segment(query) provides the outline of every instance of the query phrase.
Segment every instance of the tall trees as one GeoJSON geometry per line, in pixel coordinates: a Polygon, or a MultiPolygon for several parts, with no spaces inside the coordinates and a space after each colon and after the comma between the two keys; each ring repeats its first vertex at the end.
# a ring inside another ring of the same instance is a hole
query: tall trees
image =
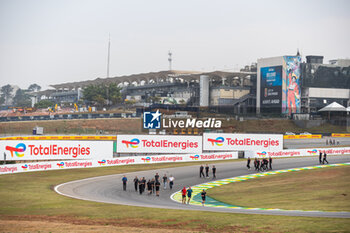
{"type": "Polygon", "coordinates": [[[2,86],[1,89],[1,95],[0,95],[1,97],[0,102],[2,99],[3,103],[3,104],[8,105],[10,104],[10,101],[12,97],[13,88],[12,86],[8,84],[9,85],[2,86]]]}
{"type": "Polygon", "coordinates": [[[33,83],[35,84],[31,84],[28,88],[29,91],[33,92],[37,92],[41,90],[41,86],[37,84],[33,83]]]}
{"type": "Polygon", "coordinates": [[[13,99],[13,105],[17,107],[31,107],[31,100],[29,95],[28,94],[28,90],[20,89],[21,88],[17,89],[16,93],[13,99]]]}
{"type": "Polygon", "coordinates": [[[120,91],[121,90],[116,84],[112,83],[105,85],[107,84],[90,85],[84,88],[83,91],[83,99],[92,103],[101,106],[120,103],[122,101],[122,97],[120,91]]]}

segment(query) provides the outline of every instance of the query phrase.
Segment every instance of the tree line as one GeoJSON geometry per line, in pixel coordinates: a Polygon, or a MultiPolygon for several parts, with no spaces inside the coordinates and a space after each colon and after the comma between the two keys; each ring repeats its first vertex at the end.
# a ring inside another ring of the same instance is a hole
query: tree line
{"type": "Polygon", "coordinates": [[[30,94],[32,92],[36,92],[41,90],[41,86],[37,84],[32,84],[26,89],[24,89],[18,88],[14,94],[14,87],[8,84],[3,86],[2,86],[0,90],[0,104],[9,106],[10,105],[16,107],[31,107],[31,103],[30,94]]]}

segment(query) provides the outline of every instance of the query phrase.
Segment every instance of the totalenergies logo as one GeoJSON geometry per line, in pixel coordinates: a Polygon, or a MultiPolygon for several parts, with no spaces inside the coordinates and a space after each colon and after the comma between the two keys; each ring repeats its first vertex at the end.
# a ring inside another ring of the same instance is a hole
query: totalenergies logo
{"type": "Polygon", "coordinates": [[[25,169],[25,172],[28,168],[28,165],[26,164],[22,166],[21,166],[24,171],[25,169]]]}
{"type": "Polygon", "coordinates": [[[266,153],[268,152],[264,151],[260,153],[258,151],[257,153],[258,155],[264,157],[268,154],[266,153]]]}
{"type": "Polygon", "coordinates": [[[106,160],[102,160],[97,162],[101,165],[105,165],[106,164],[106,160]]]}
{"type": "Polygon", "coordinates": [[[121,142],[125,144],[127,148],[129,148],[129,144],[131,148],[137,148],[139,143],[140,143],[140,140],[135,138],[129,141],[123,140],[121,140],[123,141],[121,142]]]}
{"type": "Polygon", "coordinates": [[[26,149],[26,145],[23,143],[18,143],[16,147],[8,146],[5,147],[5,149],[11,152],[11,157],[14,157],[13,152],[15,152],[16,156],[19,157],[23,157],[24,155],[24,153],[20,153],[20,152],[24,152],[26,149]]]}
{"type": "Polygon", "coordinates": [[[312,155],[318,154],[317,153],[317,149],[312,149],[314,150],[308,150],[307,152],[312,155]]]}
{"type": "Polygon", "coordinates": [[[224,138],[222,137],[217,137],[216,139],[212,139],[208,138],[208,141],[212,143],[212,145],[213,147],[215,142],[215,145],[220,146],[222,146],[224,142],[224,138]]]}
{"type": "Polygon", "coordinates": [[[147,163],[151,161],[151,158],[149,157],[145,157],[147,158],[142,158],[140,159],[147,163]]]}
{"type": "Polygon", "coordinates": [[[62,163],[57,163],[57,164],[59,168],[63,168],[64,166],[64,162],[60,162],[62,163]]]}
{"type": "Polygon", "coordinates": [[[198,160],[199,159],[199,155],[193,155],[195,156],[191,156],[189,157],[193,160],[198,160]]]}

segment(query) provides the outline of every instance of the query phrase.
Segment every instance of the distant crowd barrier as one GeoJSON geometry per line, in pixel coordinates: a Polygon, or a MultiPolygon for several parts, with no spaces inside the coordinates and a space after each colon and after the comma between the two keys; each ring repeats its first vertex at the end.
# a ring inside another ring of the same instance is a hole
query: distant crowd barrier
{"type": "Polygon", "coordinates": [[[335,137],[350,137],[350,134],[344,134],[346,133],[342,134],[336,133],[332,133],[332,135],[330,136],[335,137]]]}
{"type": "Polygon", "coordinates": [[[322,135],[320,134],[314,134],[310,135],[285,135],[284,134],[283,139],[318,139],[322,138],[322,135]]]}
{"type": "Polygon", "coordinates": [[[325,153],[328,155],[339,155],[350,154],[350,147],[336,147],[334,148],[321,148],[299,149],[289,149],[278,151],[246,151],[245,153],[245,157],[257,158],[272,157],[289,157],[310,156],[318,156],[320,152],[325,153]]]}
{"type": "Polygon", "coordinates": [[[226,152],[224,153],[212,153],[196,154],[174,155],[141,156],[127,157],[122,157],[110,159],[88,160],[62,161],[46,162],[24,163],[18,164],[0,165],[0,175],[24,172],[40,171],[57,170],[77,168],[88,168],[110,166],[130,165],[137,164],[151,164],[156,163],[179,162],[204,161],[210,161],[230,159],[238,159],[238,152],[226,152]]]}

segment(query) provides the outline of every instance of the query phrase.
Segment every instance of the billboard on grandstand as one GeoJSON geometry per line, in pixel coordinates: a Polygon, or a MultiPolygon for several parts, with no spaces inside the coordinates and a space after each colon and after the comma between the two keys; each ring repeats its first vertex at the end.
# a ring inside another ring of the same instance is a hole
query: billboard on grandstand
{"type": "Polygon", "coordinates": [[[117,152],[120,153],[202,153],[202,136],[180,136],[158,135],[117,135],[117,152]]]}
{"type": "Polygon", "coordinates": [[[239,134],[217,133],[203,133],[203,150],[210,151],[249,151],[268,150],[270,151],[283,150],[283,134],[239,134]]]}
{"type": "Polygon", "coordinates": [[[56,160],[79,159],[88,159],[109,158],[113,158],[113,141],[68,141],[58,140],[54,141],[48,140],[43,141],[35,140],[36,141],[25,140],[21,141],[17,140],[8,140],[6,141],[0,141],[0,160],[4,160],[5,153],[6,155],[6,160],[56,160]]]}

